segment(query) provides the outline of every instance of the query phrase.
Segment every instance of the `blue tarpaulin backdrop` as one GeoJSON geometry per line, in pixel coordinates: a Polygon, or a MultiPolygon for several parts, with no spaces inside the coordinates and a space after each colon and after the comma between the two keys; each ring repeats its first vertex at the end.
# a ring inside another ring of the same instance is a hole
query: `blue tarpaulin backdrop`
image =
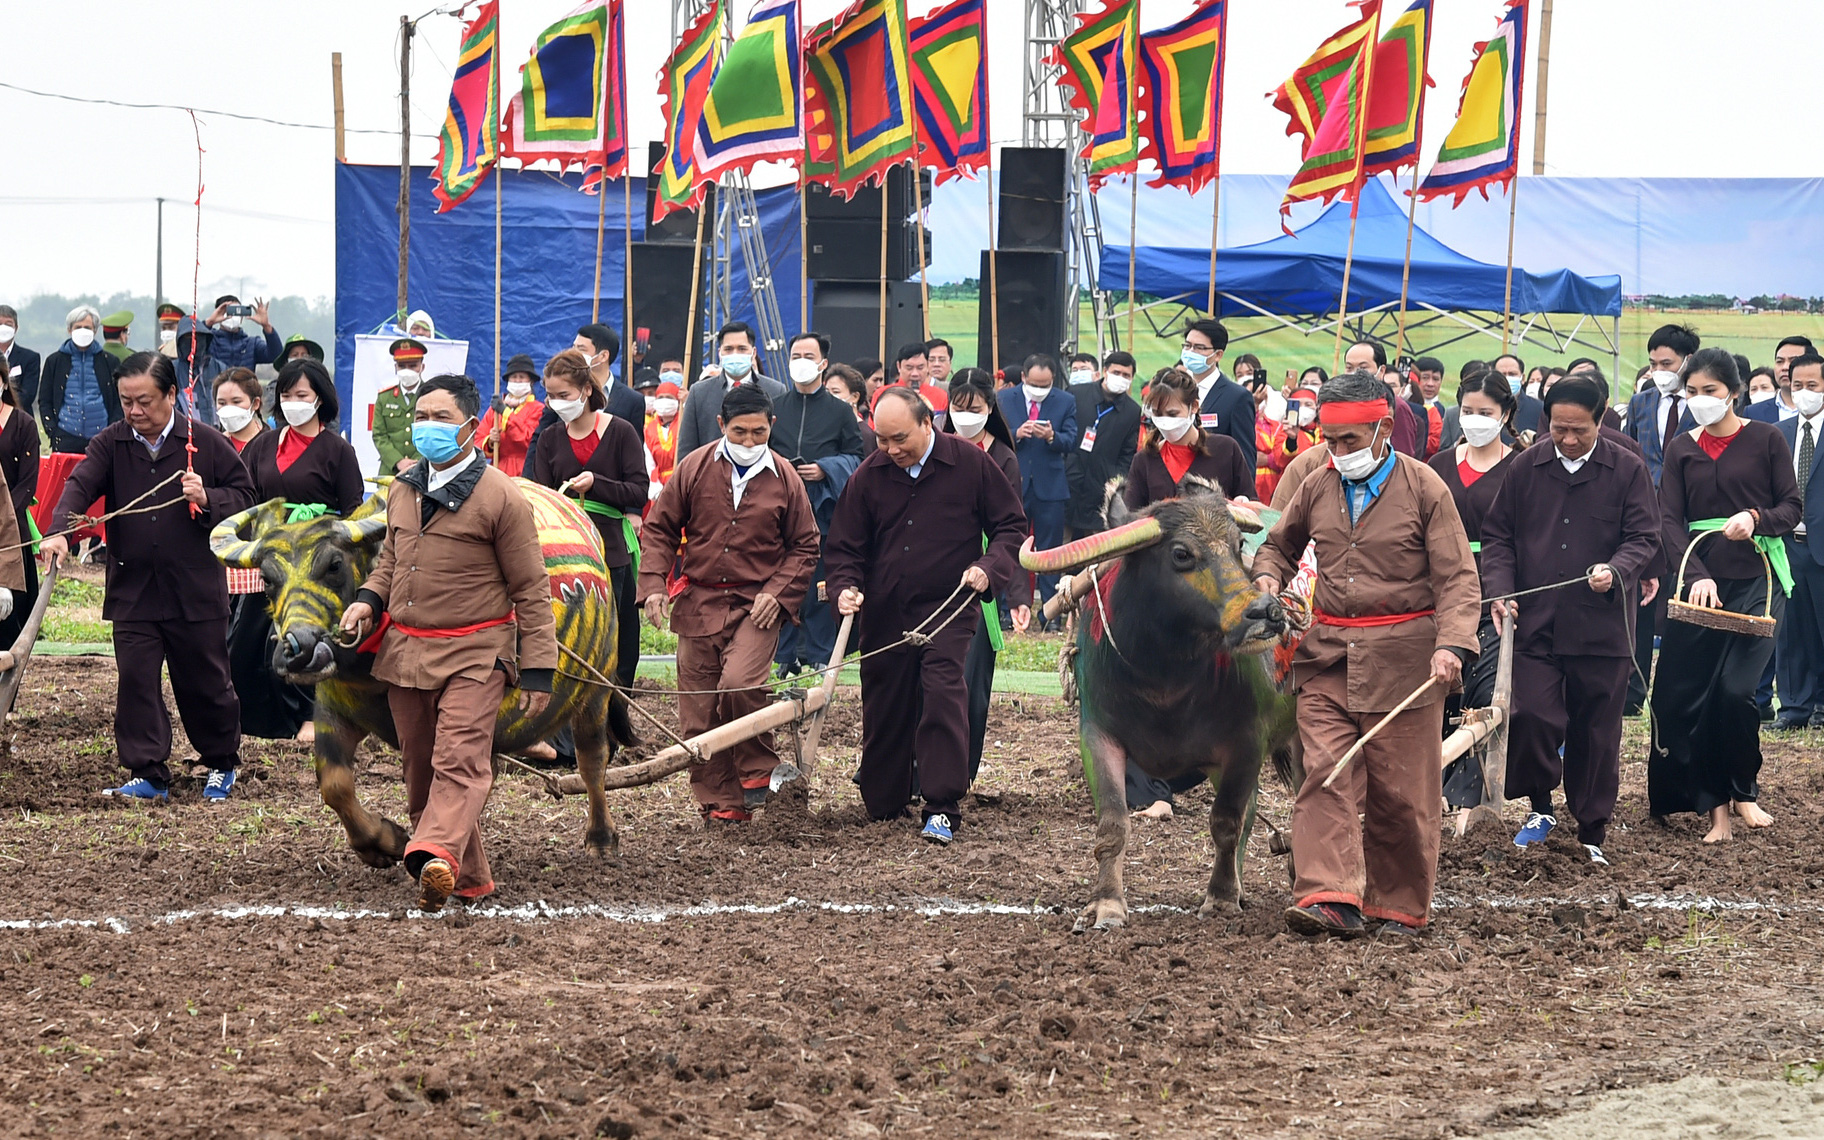
{"type": "MultiPolygon", "coordinates": [[[[1262,310],[1288,316],[1333,313],[1341,292],[1351,224],[1349,203],[1336,202],[1293,236],[1280,235],[1262,243],[1219,251],[1217,275],[1219,290],[1250,302],[1254,307],[1223,299],[1223,316],[1252,315],[1262,310]]],[[[1376,180],[1365,186],[1356,229],[1349,307],[1352,313],[1399,301],[1406,251],[1407,215],[1376,180]]],[[[1502,311],[1507,278],[1505,263],[1487,264],[1461,255],[1415,226],[1411,246],[1410,303],[1450,310],[1502,311]]],[[[1533,274],[1517,265],[1513,274],[1512,311],[1619,316],[1621,309],[1620,276],[1581,277],[1565,269],[1533,274]]],[[[1202,248],[1140,247],[1135,273],[1135,289],[1161,298],[1188,294],[1199,309],[1208,295],[1210,256],[1207,244],[1202,248]]],[[[1128,249],[1106,247],[1098,276],[1103,289],[1126,292],[1128,277],[1128,249]]]]}
{"type": "MultiPolygon", "coordinates": [[[[508,169],[503,180],[502,364],[515,353],[528,352],[540,366],[571,342],[591,312],[599,199],[579,192],[580,176],[508,169]]],[[[494,184],[486,184],[456,210],[437,216],[428,168],[414,168],[408,278],[409,308],[430,311],[441,335],[470,341],[469,373],[489,389],[493,354],[494,184]]],[[[398,167],[339,164],[336,173],[336,375],[346,417],[352,413],[353,337],[389,320],[396,310],[398,167]]],[[[785,329],[799,330],[799,226],[795,187],[755,192],[785,329]]],[[[618,180],[607,187],[600,320],[623,332],[624,233],[623,190],[618,180]]],[[[745,261],[738,248],[732,254],[734,315],[753,322],[745,261]]],[[[634,241],[644,238],[644,179],[632,180],[634,241]]]]}

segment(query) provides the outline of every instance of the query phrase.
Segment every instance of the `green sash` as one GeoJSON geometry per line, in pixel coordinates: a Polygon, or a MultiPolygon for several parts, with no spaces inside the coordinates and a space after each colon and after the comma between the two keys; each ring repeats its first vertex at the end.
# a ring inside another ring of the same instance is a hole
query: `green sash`
{"type": "MultiPolygon", "coordinates": [[[[999,624],[998,602],[991,593],[987,599],[981,603],[983,616],[992,650],[997,654],[1004,649],[1004,636],[999,624]]],[[[988,550],[988,538],[983,535],[983,554],[988,550]]]]}
{"type": "Polygon", "coordinates": [[[607,518],[621,520],[623,537],[631,562],[632,569],[637,574],[640,548],[637,532],[631,519],[620,509],[584,497],[580,503],[586,512],[607,518]]]}
{"type": "MultiPolygon", "coordinates": [[[[1777,581],[1786,595],[1790,597],[1794,585],[1783,539],[1779,536],[1757,535],[1752,536],[1752,542],[1765,556],[1777,581]]],[[[1727,519],[1714,518],[1690,521],[1687,528],[1693,532],[1719,531],[1727,524],[1727,519]]]]}
{"type": "Polygon", "coordinates": [[[285,505],[287,512],[286,523],[294,523],[313,520],[331,512],[326,504],[316,503],[296,503],[287,501],[285,505]]]}
{"type": "MultiPolygon", "coordinates": [[[[41,531],[32,513],[28,510],[25,515],[30,539],[30,551],[33,555],[37,555],[43,538],[41,531]]],[[[32,506],[37,506],[37,500],[34,498],[32,506]]]]}
{"type": "Polygon", "coordinates": [[[1469,547],[1473,554],[1480,554],[1482,550],[1482,543],[1479,541],[1470,541],[1469,547]]]}

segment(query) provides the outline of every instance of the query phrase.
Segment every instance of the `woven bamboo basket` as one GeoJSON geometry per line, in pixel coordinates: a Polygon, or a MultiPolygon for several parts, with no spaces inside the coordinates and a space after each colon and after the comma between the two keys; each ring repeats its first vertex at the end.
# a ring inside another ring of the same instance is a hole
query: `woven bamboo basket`
{"type": "Polygon", "coordinates": [[[1695,605],[1680,599],[1684,592],[1686,568],[1695,546],[1705,538],[1722,533],[1718,531],[1708,531],[1697,534],[1688,545],[1681,560],[1673,594],[1667,604],[1667,615],[1669,619],[1736,634],[1769,638],[1774,637],[1778,621],[1771,616],[1771,603],[1775,586],[1770,563],[1765,553],[1756,548],[1762,560],[1767,586],[1764,615],[1743,614],[1724,609],[1695,605]]]}

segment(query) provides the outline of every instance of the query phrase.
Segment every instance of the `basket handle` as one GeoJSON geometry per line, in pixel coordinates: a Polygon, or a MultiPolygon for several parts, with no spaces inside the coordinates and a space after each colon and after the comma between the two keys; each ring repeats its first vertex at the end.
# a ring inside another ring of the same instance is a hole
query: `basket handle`
{"type": "MultiPolygon", "coordinates": [[[[1689,559],[1697,544],[1706,538],[1721,534],[1721,529],[1698,532],[1685,549],[1679,565],[1672,599],[1679,599],[1684,593],[1685,575],[1689,559]]],[[[1773,587],[1773,578],[1770,561],[1764,551],[1756,544],[1751,544],[1762,561],[1767,587],[1763,616],[1771,620],[1771,603],[1773,587]]]]}

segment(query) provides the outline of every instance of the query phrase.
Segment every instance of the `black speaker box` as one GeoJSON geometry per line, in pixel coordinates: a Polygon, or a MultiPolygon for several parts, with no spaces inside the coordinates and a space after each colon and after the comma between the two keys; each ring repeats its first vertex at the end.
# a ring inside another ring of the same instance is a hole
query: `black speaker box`
{"type": "MultiPolygon", "coordinates": [[[[648,328],[652,334],[645,362],[655,368],[663,359],[672,358],[684,361],[687,382],[694,382],[699,368],[701,328],[693,330],[685,328],[691,312],[694,246],[663,242],[636,242],[632,248],[633,299],[632,320],[635,328],[648,328]]],[[[705,292],[709,268],[706,251],[699,278],[699,294],[705,292]]],[[[703,310],[700,302],[696,310],[700,326],[703,310]]]]}
{"type": "MultiPolygon", "coordinates": [[[[649,163],[646,184],[645,240],[650,243],[661,243],[694,245],[697,234],[697,210],[674,210],[657,222],[653,220],[657,197],[657,172],[664,160],[665,150],[663,142],[650,142],[649,147],[649,163]]],[[[703,208],[707,210],[705,241],[709,241],[715,218],[717,188],[712,184],[704,189],[703,208]]]]}
{"type": "MultiPolygon", "coordinates": [[[[812,219],[807,220],[808,277],[821,281],[877,281],[881,275],[880,220],[812,219]]],[[[918,275],[917,226],[902,220],[889,223],[886,276],[894,282],[918,275]]],[[[926,230],[923,235],[925,262],[929,266],[931,254],[931,234],[926,230]]]]}
{"type": "MultiPolygon", "coordinates": [[[[805,189],[805,208],[807,219],[813,222],[819,218],[860,220],[871,219],[878,225],[881,216],[881,190],[877,185],[857,188],[854,197],[846,199],[836,196],[820,183],[811,183],[805,189]]],[[[908,166],[901,165],[890,168],[887,181],[888,199],[888,215],[890,219],[905,219],[917,212],[918,199],[913,194],[908,166]]],[[[932,196],[931,171],[922,168],[920,175],[920,194],[924,203],[929,206],[932,196]]]]}
{"type": "Polygon", "coordinates": [[[1001,152],[997,249],[1013,251],[1065,251],[1069,231],[1067,212],[1068,194],[1066,152],[1058,148],[1028,148],[1004,147],[1001,152]]]}
{"type": "Polygon", "coordinates": [[[1071,331],[1066,258],[1062,252],[998,250],[994,274],[998,281],[1000,361],[992,361],[993,332],[990,303],[990,253],[982,251],[980,272],[981,302],[978,312],[978,363],[983,369],[1017,368],[1026,356],[1036,353],[1059,354],[1071,331]]]}
{"type": "MultiPolygon", "coordinates": [[[[830,359],[845,363],[874,358],[880,351],[880,303],[879,283],[815,281],[813,294],[811,327],[831,338],[830,359]]],[[[890,281],[887,288],[886,339],[888,358],[901,346],[924,338],[920,291],[916,282],[890,281]]]]}

